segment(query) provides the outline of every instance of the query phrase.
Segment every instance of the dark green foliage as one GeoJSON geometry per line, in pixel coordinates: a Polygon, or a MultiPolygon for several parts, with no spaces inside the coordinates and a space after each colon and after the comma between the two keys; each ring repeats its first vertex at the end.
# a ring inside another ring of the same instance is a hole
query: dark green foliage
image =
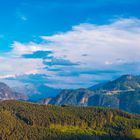
{"type": "Polygon", "coordinates": [[[50,105],[42,105],[29,103],[18,101],[2,101],[0,104],[0,139],[5,140],[15,140],[13,139],[20,140],[127,140],[131,140],[135,139],[136,135],[134,136],[133,132],[138,133],[140,129],[140,116],[128,114],[117,110],[101,108],[91,107],[82,107],[62,106],[62,107],[50,105]]]}

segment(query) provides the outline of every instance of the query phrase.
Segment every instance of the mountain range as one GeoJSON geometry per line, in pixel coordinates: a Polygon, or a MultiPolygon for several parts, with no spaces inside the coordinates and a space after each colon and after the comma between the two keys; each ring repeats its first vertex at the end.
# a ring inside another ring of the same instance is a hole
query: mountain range
{"type": "Polygon", "coordinates": [[[62,89],[58,89],[46,86],[47,85],[40,83],[42,84],[32,83],[25,83],[27,84],[23,84],[19,86],[20,85],[13,87],[12,86],[12,90],[16,92],[23,93],[28,97],[28,101],[33,102],[37,102],[44,99],[45,98],[49,97],[50,96],[55,96],[59,94],[61,90],[62,89]]]}
{"type": "Polygon", "coordinates": [[[115,80],[107,82],[107,83],[96,85],[89,88],[84,88],[72,90],[71,89],[60,91],[62,92],[58,95],[54,97],[50,97],[45,99],[40,102],[44,104],[63,105],[90,106],[95,106],[108,107],[120,109],[128,112],[140,114],[140,76],[126,75],[124,75],[119,78],[115,80]]]}
{"type": "Polygon", "coordinates": [[[0,83],[0,100],[24,100],[32,102],[38,102],[42,104],[49,104],[62,106],[61,105],[83,106],[94,106],[107,107],[111,108],[120,109],[128,112],[140,114],[140,76],[128,75],[124,75],[115,80],[104,83],[99,84],[88,88],[72,89],[64,89],[66,90],[52,88],[47,86],[43,84],[27,84],[23,86],[15,87],[10,88],[9,86],[4,83],[0,83]]]}

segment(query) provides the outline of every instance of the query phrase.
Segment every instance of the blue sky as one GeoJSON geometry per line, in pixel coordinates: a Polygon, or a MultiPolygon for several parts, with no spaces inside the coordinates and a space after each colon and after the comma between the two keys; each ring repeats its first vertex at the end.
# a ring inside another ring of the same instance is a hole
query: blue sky
{"type": "Polygon", "coordinates": [[[70,0],[72,1],[66,0],[29,0],[31,1],[25,0],[16,0],[12,1],[7,0],[1,1],[0,8],[0,16],[1,20],[0,25],[0,30],[1,38],[0,45],[4,47],[0,51],[7,50],[12,42],[16,40],[24,42],[27,42],[32,40],[39,41],[38,37],[44,35],[49,35],[65,31],[70,30],[72,26],[82,23],[88,22],[96,24],[102,24],[106,23],[115,18],[123,17],[127,18],[128,17],[140,17],[139,13],[140,1],[138,0],[121,0],[117,1],[111,0],[70,0]]]}
{"type": "Polygon", "coordinates": [[[41,81],[49,86],[58,87],[69,88],[86,87],[101,82],[115,78],[123,74],[131,73],[134,74],[139,74],[139,55],[137,52],[139,51],[140,19],[140,1],[138,0],[76,0],[29,0],[14,0],[12,1],[7,0],[1,1],[0,8],[0,55],[1,53],[0,62],[5,62],[5,64],[0,64],[1,69],[0,74],[1,79],[14,80],[21,82],[25,81],[28,82],[36,82],[35,77],[40,77],[41,81]],[[126,54],[126,50],[130,51],[126,54]]]}

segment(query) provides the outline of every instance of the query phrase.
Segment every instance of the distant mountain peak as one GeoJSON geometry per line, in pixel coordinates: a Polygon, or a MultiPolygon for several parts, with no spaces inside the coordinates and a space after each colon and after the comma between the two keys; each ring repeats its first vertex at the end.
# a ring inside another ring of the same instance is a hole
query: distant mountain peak
{"type": "Polygon", "coordinates": [[[26,100],[27,99],[25,95],[24,94],[12,91],[12,90],[9,86],[4,83],[0,82],[0,100],[14,100],[12,99],[17,100],[15,99],[22,100],[26,100]]]}
{"type": "Polygon", "coordinates": [[[118,79],[118,80],[122,79],[123,80],[133,80],[139,78],[137,76],[129,74],[125,74],[127,75],[123,75],[119,78],[118,79]]]}
{"type": "Polygon", "coordinates": [[[60,93],[61,89],[57,89],[50,87],[46,86],[48,85],[43,84],[27,83],[27,84],[16,87],[13,87],[12,89],[17,92],[23,93],[28,96],[29,100],[29,101],[33,102],[37,102],[44,99],[45,98],[49,97],[50,96],[55,96],[60,93]]]}

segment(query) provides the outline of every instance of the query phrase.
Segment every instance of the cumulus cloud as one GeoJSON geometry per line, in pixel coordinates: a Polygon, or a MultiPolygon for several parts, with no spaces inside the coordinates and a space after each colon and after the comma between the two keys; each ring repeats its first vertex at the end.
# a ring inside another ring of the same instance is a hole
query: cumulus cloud
{"type": "Polygon", "coordinates": [[[12,51],[9,53],[12,54],[16,56],[20,56],[25,54],[29,54],[33,53],[37,51],[44,51],[49,50],[45,47],[43,47],[45,46],[41,44],[37,44],[33,42],[28,42],[30,43],[25,44],[15,41],[12,45],[12,47],[11,45],[12,51]]]}
{"type": "Polygon", "coordinates": [[[0,73],[0,78],[17,77],[15,76],[22,75],[27,74],[27,75],[31,74],[35,74],[39,73],[43,71],[44,66],[42,62],[42,60],[38,59],[39,60],[35,59],[30,59],[30,61],[26,60],[28,59],[20,58],[12,58],[0,57],[0,68],[1,66],[0,73]]]}
{"type": "Polygon", "coordinates": [[[99,26],[91,24],[83,24],[76,26],[73,27],[72,31],[71,31],[64,33],[51,36],[43,36],[42,38],[52,43],[48,44],[52,47],[56,57],[64,56],[70,60],[75,61],[79,60],[77,61],[85,62],[87,66],[88,65],[95,64],[97,63],[102,65],[107,64],[107,65],[126,62],[137,61],[140,56],[139,53],[140,47],[140,39],[139,41],[140,33],[140,21],[136,19],[124,19],[117,21],[109,25],[103,25],[99,26]],[[83,57],[83,53],[88,55],[87,57],[83,57]],[[119,60],[125,60],[123,61],[117,61],[119,60]]]}
{"type": "Polygon", "coordinates": [[[75,26],[73,26],[72,30],[67,32],[57,34],[50,36],[41,36],[41,37],[45,43],[38,44],[34,42],[30,42],[26,44],[18,42],[14,42],[12,46],[12,51],[9,53],[12,58],[8,59],[6,64],[0,64],[3,69],[7,75],[15,74],[12,68],[14,67],[16,71],[19,75],[29,73],[40,73],[49,75],[46,81],[47,84],[53,86],[69,87],[74,85],[74,87],[87,86],[106,80],[113,78],[122,74],[126,74],[130,73],[134,74],[138,74],[140,70],[140,38],[140,20],[132,18],[130,19],[120,19],[113,22],[107,25],[98,25],[86,23],[75,26]],[[43,55],[39,57],[39,51],[43,55]],[[46,57],[44,56],[45,52],[50,52],[46,53],[46,57]],[[8,70],[7,66],[12,70],[8,70]]]}

